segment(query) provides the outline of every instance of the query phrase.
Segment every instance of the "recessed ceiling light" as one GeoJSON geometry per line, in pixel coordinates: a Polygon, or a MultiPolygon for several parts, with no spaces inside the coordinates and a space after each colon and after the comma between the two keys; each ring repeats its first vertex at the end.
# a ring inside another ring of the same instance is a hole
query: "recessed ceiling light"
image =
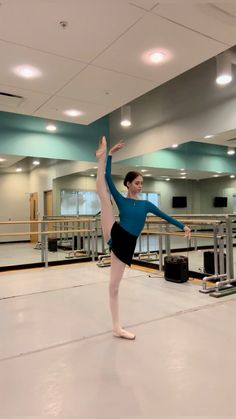
{"type": "Polygon", "coordinates": [[[187,173],[186,172],[182,172],[181,175],[186,175],[187,173]]]}
{"type": "Polygon", "coordinates": [[[41,74],[40,70],[32,66],[26,65],[22,65],[15,67],[14,70],[13,70],[15,74],[19,76],[27,79],[36,78],[41,76],[41,74]]]}
{"type": "Polygon", "coordinates": [[[144,174],[145,177],[149,177],[153,175],[150,174],[144,174]]]}
{"type": "Polygon", "coordinates": [[[141,169],[142,174],[143,173],[147,172],[147,169],[141,169]]]}
{"type": "Polygon", "coordinates": [[[174,144],[173,143],[172,148],[177,148],[178,146],[178,144],[174,144]]]}
{"type": "Polygon", "coordinates": [[[186,168],[181,168],[180,171],[184,171],[185,169],[186,168]]]}
{"type": "Polygon", "coordinates": [[[164,180],[169,181],[170,181],[170,178],[167,178],[164,180]]]}
{"type": "Polygon", "coordinates": [[[7,160],[4,158],[0,158],[0,162],[3,162],[7,160]]]}
{"type": "Polygon", "coordinates": [[[235,175],[230,175],[230,178],[235,178],[235,175]]]}
{"type": "Polygon", "coordinates": [[[163,62],[166,58],[166,54],[164,52],[160,51],[157,51],[150,53],[149,57],[150,61],[150,62],[155,63],[159,63],[163,62]]]}
{"type": "Polygon", "coordinates": [[[33,165],[38,166],[36,165],[40,165],[40,162],[36,160],[34,162],[33,160],[33,165]]]}
{"type": "Polygon", "coordinates": [[[54,123],[49,123],[46,127],[47,130],[51,132],[55,132],[57,129],[56,125],[52,124],[54,123]]]}
{"type": "Polygon", "coordinates": [[[204,139],[208,139],[213,137],[213,135],[208,135],[204,136],[204,139]]]}
{"type": "Polygon", "coordinates": [[[142,58],[146,63],[151,64],[161,64],[165,62],[171,58],[171,55],[169,51],[161,49],[154,49],[147,51],[143,54],[142,58]]]}
{"type": "Polygon", "coordinates": [[[186,179],[186,176],[182,176],[179,178],[183,179],[186,179]]]}
{"type": "Polygon", "coordinates": [[[22,168],[18,168],[17,167],[16,172],[22,172],[22,168]]]}
{"type": "Polygon", "coordinates": [[[94,174],[90,174],[91,177],[94,177],[96,175],[94,174]]]}
{"type": "Polygon", "coordinates": [[[73,117],[81,116],[82,114],[82,112],[78,110],[74,109],[71,109],[64,111],[64,114],[68,116],[73,117]]]}
{"type": "Polygon", "coordinates": [[[219,177],[219,174],[214,174],[213,177],[219,177]]]}
{"type": "Polygon", "coordinates": [[[98,167],[99,166],[94,166],[93,169],[97,169],[98,167]]]}

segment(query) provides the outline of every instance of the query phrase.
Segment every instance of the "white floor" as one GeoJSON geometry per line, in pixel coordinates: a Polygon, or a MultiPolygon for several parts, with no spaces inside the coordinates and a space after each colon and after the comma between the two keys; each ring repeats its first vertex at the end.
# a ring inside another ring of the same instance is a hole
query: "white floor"
{"type": "Polygon", "coordinates": [[[68,418],[73,417],[84,417],[109,418],[158,417],[219,418],[236,417],[235,388],[236,294],[218,299],[199,293],[200,286],[194,282],[179,284],[167,282],[162,278],[150,278],[146,272],[127,268],[120,292],[122,324],[137,334],[136,341],[126,341],[112,337],[110,329],[110,319],[108,303],[108,290],[109,268],[98,268],[94,262],[74,265],[0,273],[0,418],[42,418],[48,416],[68,418]]]}

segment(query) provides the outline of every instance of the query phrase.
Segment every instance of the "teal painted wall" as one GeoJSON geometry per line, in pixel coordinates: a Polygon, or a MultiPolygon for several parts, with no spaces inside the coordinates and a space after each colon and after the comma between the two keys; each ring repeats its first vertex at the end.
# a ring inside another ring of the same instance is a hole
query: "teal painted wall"
{"type": "Polygon", "coordinates": [[[47,119],[3,112],[0,112],[0,154],[5,154],[23,156],[28,156],[50,158],[74,160],[91,161],[95,161],[95,152],[98,142],[99,137],[104,134],[109,141],[109,117],[106,116],[87,126],[83,125],[58,121],[54,121],[57,126],[57,131],[53,133],[46,132],[47,119]]]}

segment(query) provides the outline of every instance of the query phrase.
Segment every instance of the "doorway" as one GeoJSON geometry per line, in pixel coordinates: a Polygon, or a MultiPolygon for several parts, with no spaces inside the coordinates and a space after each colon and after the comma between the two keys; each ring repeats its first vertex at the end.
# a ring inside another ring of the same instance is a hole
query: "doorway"
{"type": "Polygon", "coordinates": [[[47,216],[52,216],[53,214],[52,194],[52,190],[48,190],[50,191],[44,191],[44,215],[47,216]]]}

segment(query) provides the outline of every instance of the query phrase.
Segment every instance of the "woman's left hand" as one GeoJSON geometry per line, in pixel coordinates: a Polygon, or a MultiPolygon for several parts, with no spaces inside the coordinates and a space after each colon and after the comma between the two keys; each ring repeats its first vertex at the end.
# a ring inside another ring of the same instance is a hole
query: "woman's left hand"
{"type": "Polygon", "coordinates": [[[185,226],[184,229],[185,234],[183,235],[188,239],[192,238],[191,237],[191,229],[187,226],[185,226]]]}

